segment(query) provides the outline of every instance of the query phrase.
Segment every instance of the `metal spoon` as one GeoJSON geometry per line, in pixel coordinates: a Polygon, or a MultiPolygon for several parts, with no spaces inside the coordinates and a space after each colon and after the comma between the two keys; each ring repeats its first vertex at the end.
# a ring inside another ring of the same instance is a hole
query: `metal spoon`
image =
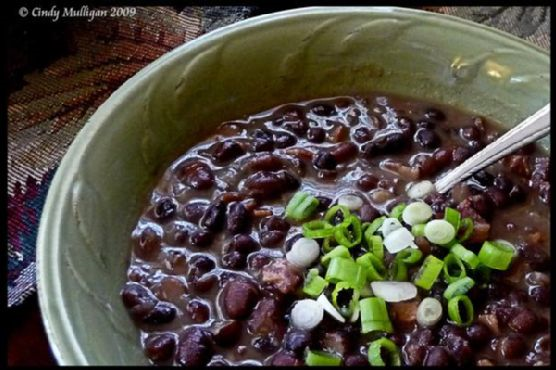
{"type": "Polygon", "coordinates": [[[499,159],[532,142],[536,141],[550,133],[550,102],[534,114],[526,119],[499,138],[466,160],[461,164],[436,181],[434,185],[437,192],[444,193],[448,191],[456,184],[469,177],[478,171],[490,165],[499,159]]]}

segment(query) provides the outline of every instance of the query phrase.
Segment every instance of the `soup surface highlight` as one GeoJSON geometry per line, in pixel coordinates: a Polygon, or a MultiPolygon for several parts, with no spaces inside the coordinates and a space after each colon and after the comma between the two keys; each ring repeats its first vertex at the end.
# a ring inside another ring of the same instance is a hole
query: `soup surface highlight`
{"type": "Polygon", "coordinates": [[[528,145],[460,183],[445,195],[431,191],[431,183],[502,134],[498,126],[486,119],[443,105],[379,93],[363,97],[337,97],[283,105],[245,119],[223,123],[211,136],[179,157],[165,172],[152,194],[132,234],[133,251],[121,299],[140,331],[146,357],[154,364],[195,366],[212,365],[369,365],[391,364],[422,365],[548,365],[550,361],[550,310],[549,157],[534,145],[528,145]]]}

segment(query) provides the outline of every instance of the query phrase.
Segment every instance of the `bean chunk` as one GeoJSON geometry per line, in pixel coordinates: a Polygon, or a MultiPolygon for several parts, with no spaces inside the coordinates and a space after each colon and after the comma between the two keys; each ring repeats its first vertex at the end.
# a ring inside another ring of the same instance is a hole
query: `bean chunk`
{"type": "Polygon", "coordinates": [[[224,288],[222,299],[226,314],[232,319],[242,319],[248,317],[258,300],[259,295],[259,291],[256,285],[250,282],[240,281],[229,281],[224,288]]]}
{"type": "Polygon", "coordinates": [[[293,294],[300,286],[302,282],[302,275],[294,267],[289,265],[285,258],[275,260],[269,264],[264,266],[262,270],[262,282],[270,285],[283,294],[293,294]]]}
{"type": "Polygon", "coordinates": [[[212,342],[209,334],[204,329],[197,327],[190,327],[185,330],[180,339],[176,360],[180,365],[188,367],[205,366],[210,360],[213,353],[212,342]]]}

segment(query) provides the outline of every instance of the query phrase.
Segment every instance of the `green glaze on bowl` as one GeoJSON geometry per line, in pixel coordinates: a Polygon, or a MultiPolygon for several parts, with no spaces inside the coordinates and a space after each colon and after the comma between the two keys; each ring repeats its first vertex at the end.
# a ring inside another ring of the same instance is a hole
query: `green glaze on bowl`
{"type": "Polygon", "coordinates": [[[255,113],[282,103],[378,90],[451,104],[490,117],[510,127],[549,102],[549,55],[530,44],[499,31],[451,17],[400,8],[305,8],[257,17],[220,29],[181,46],[152,63],[124,84],[99,108],[72,144],[54,178],[42,216],[38,240],[37,264],[40,305],[52,349],[61,365],[130,365],[147,364],[139,343],[138,333],[123,307],[119,294],[123,283],[130,253],[130,234],[152,187],[163,169],[198,139],[220,122],[255,113]]]}

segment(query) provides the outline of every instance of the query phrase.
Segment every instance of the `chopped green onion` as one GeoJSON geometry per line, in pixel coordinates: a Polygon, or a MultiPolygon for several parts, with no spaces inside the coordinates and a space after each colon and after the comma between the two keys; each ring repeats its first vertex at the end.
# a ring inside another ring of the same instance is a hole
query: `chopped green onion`
{"type": "Polygon", "coordinates": [[[347,247],[351,247],[361,243],[362,234],[361,227],[361,222],[357,216],[351,215],[339,225],[336,225],[334,233],[334,237],[338,243],[347,247]]]}
{"type": "Polygon", "coordinates": [[[426,290],[430,290],[432,286],[435,282],[442,271],[443,265],[444,265],[443,261],[432,255],[429,255],[424,259],[423,264],[418,271],[414,280],[414,284],[426,290]]]}
{"type": "Polygon", "coordinates": [[[398,347],[396,345],[393,341],[387,338],[383,337],[370,343],[368,351],[368,360],[372,366],[401,366],[401,359],[398,347]],[[387,359],[383,358],[383,354],[386,354],[386,358],[387,359]]]}
{"type": "Polygon", "coordinates": [[[329,210],[325,213],[324,220],[325,221],[331,224],[335,225],[333,222],[335,218],[338,211],[341,211],[343,217],[343,221],[341,222],[346,222],[350,215],[350,212],[348,208],[339,204],[328,209],[329,210]]]}
{"type": "Polygon", "coordinates": [[[341,358],[333,354],[322,351],[314,351],[308,350],[305,360],[306,365],[311,366],[339,366],[343,360],[341,358]]]}
{"type": "Polygon", "coordinates": [[[444,259],[443,274],[444,272],[444,280],[449,284],[461,279],[467,276],[465,267],[460,259],[456,255],[449,253],[444,259]]]}
{"type": "Polygon", "coordinates": [[[327,253],[331,251],[336,244],[337,246],[337,244],[333,236],[331,236],[324,239],[322,244],[322,248],[325,253],[327,253]]]}
{"type": "Polygon", "coordinates": [[[469,277],[465,277],[455,281],[449,284],[443,294],[444,298],[448,299],[448,300],[456,296],[466,294],[475,284],[474,280],[469,277]]]}
{"type": "Polygon", "coordinates": [[[456,256],[460,259],[471,269],[475,269],[479,265],[480,261],[477,255],[460,244],[456,244],[451,247],[450,252],[456,256]]]}
{"type": "Polygon", "coordinates": [[[478,257],[481,263],[490,268],[498,270],[504,270],[508,269],[514,255],[515,250],[508,245],[499,242],[485,241],[482,246],[479,252],[478,257]]]}
{"type": "Polygon", "coordinates": [[[396,255],[395,259],[401,260],[404,263],[408,265],[412,265],[418,263],[421,259],[423,257],[423,253],[418,249],[410,248],[401,251],[396,255]]]}
{"type": "Polygon", "coordinates": [[[414,224],[411,229],[411,233],[416,237],[423,237],[424,235],[425,224],[414,224]]]}
{"type": "Polygon", "coordinates": [[[394,259],[394,260],[391,265],[390,274],[390,278],[395,281],[407,281],[408,279],[408,271],[407,266],[402,260],[398,259],[394,259]]]}
{"type": "Polygon", "coordinates": [[[367,281],[381,281],[385,279],[386,269],[382,260],[381,260],[372,253],[366,253],[356,259],[356,263],[363,267],[363,269],[366,273],[367,281]]]}
{"type": "Polygon", "coordinates": [[[360,296],[359,291],[346,282],[337,283],[333,292],[332,293],[332,302],[341,314],[345,317],[350,317],[353,313],[358,304],[359,296],[360,296]],[[338,301],[338,296],[340,296],[347,293],[351,295],[347,302],[338,301]],[[347,291],[346,293],[340,292],[347,291]],[[348,305],[344,305],[345,302],[348,305]]]}
{"type": "Polygon", "coordinates": [[[458,295],[448,300],[448,317],[458,325],[462,326],[466,326],[470,324],[473,320],[474,314],[473,305],[471,301],[468,296],[464,295],[458,295]]]}
{"type": "Polygon", "coordinates": [[[422,224],[429,220],[433,215],[433,211],[430,205],[420,201],[418,202],[414,202],[408,205],[403,211],[402,215],[402,219],[406,224],[411,225],[422,224]]]}
{"type": "Polygon", "coordinates": [[[401,203],[392,208],[389,217],[394,218],[400,219],[404,210],[407,206],[405,203],[401,203]]]}
{"type": "Polygon", "coordinates": [[[458,234],[458,238],[460,242],[462,242],[466,240],[472,235],[474,227],[474,223],[472,218],[466,217],[461,220],[460,230],[459,230],[458,234]]]}
{"type": "Polygon", "coordinates": [[[310,217],[318,207],[319,203],[318,199],[308,193],[304,192],[298,192],[293,196],[289,202],[286,207],[286,217],[296,221],[301,221],[310,217]]]}
{"type": "Polygon", "coordinates": [[[338,257],[333,257],[330,261],[325,277],[326,280],[333,283],[337,283],[343,281],[348,283],[357,289],[361,289],[366,281],[366,275],[362,267],[350,259],[338,257]]]}
{"type": "Polygon", "coordinates": [[[362,328],[361,332],[365,334],[374,331],[380,331],[388,333],[392,333],[393,329],[384,299],[377,297],[371,297],[360,300],[360,311],[362,328]]]}
{"type": "Polygon", "coordinates": [[[382,237],[378,235],[371,235],[370,240],[368,240],[369,245],[371,253],[372,253],[378,258],[382,260],[384,257],[384,246],[382,237]]]}
{"type": "Polygon", "coordinates": [[[456,231],[459,230],[461,223],[461,216],[460,212],[455,209],[450,207],[445,207],[445,212],[444,219],[450,223],[454,228],[456,231]]]}
{"type": "Polygon", "coordinates": [[[324,267],[328,266],[331,259],[337,257],[346,258],[351,259],[351,256],[349,252],[348,248],[342,245],[338,245],[333,249],[322,257],[321,259],[321,263],[324,267]]]}
{"type": "Polygon", "coordinates": [[[381,227],[383,223],[386,218],[384,215],[373,220],[370,224],[365,230],[365,240],[369,239],[370,235],[372,235],[381,227]]]}
{"type": "Polygon", "coordinates": [[[308,238],[315,239],[320,239],[328,237],[334,235],[334,226],[325,221],[321,220],[315,220],[303,224],[302,226],[303,236],[308,238]]]}
{"type": "Polygon", "coordinates": [[[306,294],[312,297],[318,297],[324,290],[328,286],[328,282],[323,278],[319,274],[318,269],[310,269],[305,279],[304,284],[302,291],[306,294]]]}
{"type": "Polygon", "coordinates": [[[456,231],[452,225],[448,221],[440,219],[430,220],[425,226],[424,233],[426,239],[430,242],[434,244],[441,245],[445,245],[451,242],[455,238],[456,231]]]}

